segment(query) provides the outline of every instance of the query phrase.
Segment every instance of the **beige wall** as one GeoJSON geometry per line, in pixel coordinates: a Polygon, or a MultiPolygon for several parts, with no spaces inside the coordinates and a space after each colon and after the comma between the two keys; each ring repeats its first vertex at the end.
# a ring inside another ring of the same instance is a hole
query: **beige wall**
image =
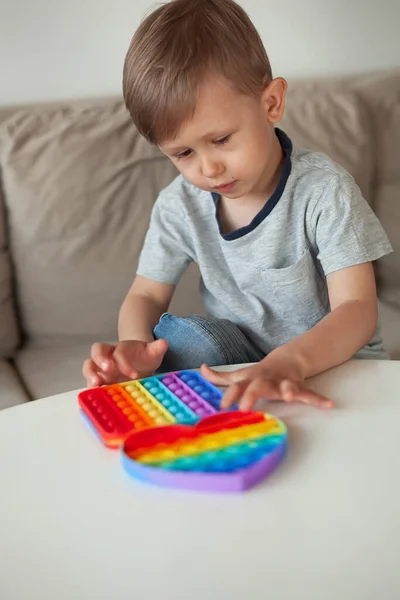
{"type": "MultiPolygon", "coordinates": [[[[119,93],[123,57],[132,34],[146,10],[157,4],[151,0],[0,0],[0,105],[77,97],[86,97],[119,93]]],[[[348,73],[400,66],[400,37],[397,32],[400,21],[400,0],[240,0],[259,28],[271,58],[275,73],[288,77],[327,74],[348,73]]]]}

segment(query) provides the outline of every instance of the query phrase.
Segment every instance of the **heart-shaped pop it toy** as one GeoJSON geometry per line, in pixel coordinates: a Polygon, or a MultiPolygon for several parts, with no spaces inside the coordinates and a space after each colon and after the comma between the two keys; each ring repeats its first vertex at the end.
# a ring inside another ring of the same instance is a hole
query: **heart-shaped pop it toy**
{"type": "Polygon", "coordinates": [[[250,488],[274,470],[286,454],[287,444],[287,431],[285,425],[275,417],[259,412],[235,412],[221,413],[203,419],[194,426],[182,425],[173,425],[144,430],[133,434],[126,440],[122,449],[122,460],[125,468],[134,478],[165,486],[200,490],[219,491],[240,491],[250,488]]]}

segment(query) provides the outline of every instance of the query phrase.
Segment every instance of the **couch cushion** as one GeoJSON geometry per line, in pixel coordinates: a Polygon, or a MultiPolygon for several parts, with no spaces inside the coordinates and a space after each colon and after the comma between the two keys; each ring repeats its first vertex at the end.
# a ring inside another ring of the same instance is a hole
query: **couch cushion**
{"type": "Polygon", "coordinates": [[[18,355],[16,362],[16,366],[32,398],[37,399],[84,387],[85,383],[82,373],[82,366],[84,361],[90,354],[91,340],[73,340],[69,338],[51,338],[47,345],[42,341],[40,345],[34,342],[28,343],[18,355]]]}
{"type": "Polygon", "coordinates": [[[345,80],[295,81],[289,84],[286,103],[285,113],[280,125],[291,137],[297,145],[325,153],[348,170],[360,187],[363,194],[368,202],[371,198],[371,185],[373,169],[373,146],[371,142],[371,130],[368,113],[364,105],[360,103],[358,94],[348,89],[348,85],[345,80]]]}
{"type": "Polygon", "coordinates": [[[7,246],[7,237],[5,207],[3,201],[1,170],[0,168],[0,359],[11,357],[20,342],[18,329],[13,291],[12,271],[10,258],[7,246]]]}
{"type": "Polygon", "coordinates": [[[97,339],[115,337],[118,310],[135,274],[137,262],[153,203],[159,191],[177,175],[174,166],[156,147],[151,146],[137,134],[121,101],[115,100],[86,106],[81,104],[19,111],[3,124],[0,135],[1,145],[1,162],[15,268],[18,299],[23,319],[24,331],[30,336],[94,335],[97,339]]]}
{"type": "Polygon", "coordinates": [[[386,349],[389,353],[392,359],[400,360],[400,310],[395,306],[385,302],[380,302],[380,314],[383,336],[386,349]]]}
{"type": "MultiPolygon", "coordinates": [[[[83,387],[85,383],[82,373],[83,362],[89,357],[92,344],[99,341],[115,341],[115,336],[110,337],[94,336],[82,338],[81,336],[39,336],[27,343],[17,356],[15,360],[17,369],[32,398],[36,399],[83,387]]],[[[198,290],[199,284],[199,275],[197,266],[191,264],[183,276],[181,283],[184,293],[179,294],[177,289],[171,304],[171,312],[179,316],[184,316],[192,312],[203,314],[204,310],[198,290]]]]}
{"type": "Polygon", "coordinates": [[[373,180],[373,197],[372,206],[386,231],[394,248],[394,253],[380,260],[378,273],[380,296],[400,307],[400,159],[400,70],[393,72],[385,72],[357,78],[352,84],[369,110],[374,142],[371,145],[374,151],[375,168],[373,180]]]}
{"type": "Polygon", "coordinates": [[[0,363],[0,410],[12,407],[25,402],[29,401],[29,397],[20,382],[20,380],[14,368],[6,361],[2,360],[0,363]]]}

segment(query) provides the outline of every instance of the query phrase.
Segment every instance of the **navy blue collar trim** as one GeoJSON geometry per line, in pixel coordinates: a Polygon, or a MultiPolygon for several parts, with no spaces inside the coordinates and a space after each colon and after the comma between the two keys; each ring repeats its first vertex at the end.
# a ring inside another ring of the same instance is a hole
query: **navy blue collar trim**
{"type": "Polygon", "coordinates": [[[261,210],[257,214],[249,225],[240,228],[227,234],[223,234],[220,221],[218,215],[218,205],[220,196],[217,192],[212,192],[212,196],[216,210],[216,217],[220,233],[224,240],[231,241],[237,239],[246,235],[255,229],[273,210],[279,201],[283,193],[289,176],[291,172],[291,155],[293,150],[293,146],[289,137],[281,130],[276,127],[275,131],[285,155],[281,178],[273,193],[261,210]]]}

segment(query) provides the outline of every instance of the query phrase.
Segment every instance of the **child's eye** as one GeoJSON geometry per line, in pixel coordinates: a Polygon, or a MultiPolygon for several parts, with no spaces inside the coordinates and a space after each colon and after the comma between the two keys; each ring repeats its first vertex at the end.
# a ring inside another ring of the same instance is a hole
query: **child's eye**
{"type": "Polygon", "coordinates": [[[220,146],[225,144],[230,140],[231,136],[232,135],[228,135],[221,138],[219,139],[214,142],[216,145],[220,145],[220,146]]]}
{"type": "Polygon", "coordinates": [[[187,158],[192,155],[192,150],[188,149],[180,153],[176,154],[175,153],[175,158],[179,159],[183,159],[187,158]]]}

